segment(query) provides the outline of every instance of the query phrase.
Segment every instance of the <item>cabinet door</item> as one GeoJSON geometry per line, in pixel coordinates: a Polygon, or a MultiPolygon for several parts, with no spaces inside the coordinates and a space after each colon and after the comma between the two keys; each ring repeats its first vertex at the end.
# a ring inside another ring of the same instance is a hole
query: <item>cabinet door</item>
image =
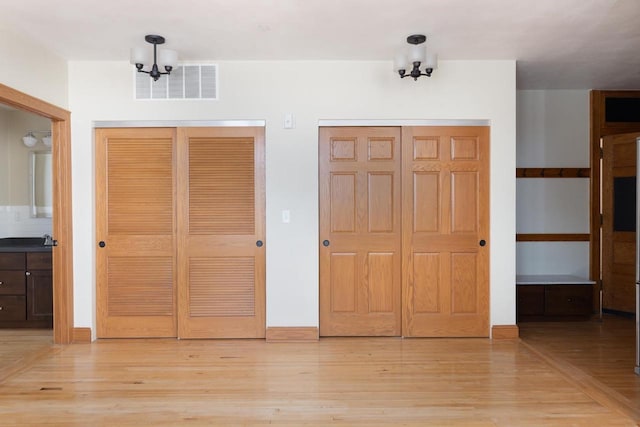
{"type": "Polygon", "coordinates": [[[518,321],[522,321],[525,316],[543,316],[545,308],[545,299],[544,301],[545,293],[544,286],[540,285],[520,285],[516,287],[517,299],[517,303],[516,312],[518,321]]]}
{"type": "Polygon", "coordinates": [[[34,270],[27,272],[27,320],[37,320],[52,321],[53,311],[53,303],[52,270],[34,270]]]}

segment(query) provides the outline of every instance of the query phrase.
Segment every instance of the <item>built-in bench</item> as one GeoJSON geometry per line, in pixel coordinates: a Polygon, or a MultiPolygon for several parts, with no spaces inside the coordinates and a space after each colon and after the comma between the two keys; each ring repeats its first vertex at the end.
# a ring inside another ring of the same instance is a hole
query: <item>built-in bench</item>
{"type": "Polygon", "coordinates": [[[516,311],[517,322],[559,320],[586,320],[590,318],[593,312],[593,286],[596,282],[581,277],[570,275],[516,275],[516,298],[517,302],[516,311]]]}

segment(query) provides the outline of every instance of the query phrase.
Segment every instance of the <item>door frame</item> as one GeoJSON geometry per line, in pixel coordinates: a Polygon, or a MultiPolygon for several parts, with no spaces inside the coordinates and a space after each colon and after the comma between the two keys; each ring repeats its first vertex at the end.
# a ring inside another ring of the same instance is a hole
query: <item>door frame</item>
{"type": "Polygon", "coordinates": [[[54,344],[68,344],[73,342],[74,323],[73,286],[73,258],[71,150],[70,112],[54,105],[4,85],[0,83],[0,103],[50,119],[52,123],[53,217],[53,235],[58,244],[52,249],[53,263],[53,338],[54,344]]]}

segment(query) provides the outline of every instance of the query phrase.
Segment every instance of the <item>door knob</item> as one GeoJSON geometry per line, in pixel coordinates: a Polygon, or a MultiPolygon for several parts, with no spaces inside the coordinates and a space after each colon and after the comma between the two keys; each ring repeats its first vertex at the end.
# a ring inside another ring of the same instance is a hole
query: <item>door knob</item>
{"type": "Polygon", "coordinates": [[[330,245],[330,241],[329,240],[325,240],[321,243],[326,247],[328,247],[330,245]]]}
{"type": "Polygon", "coordinates": [[[256,243],[257,248],[258,247],[262,247],[263,246],[263,242],[260,240],[259,239],[256,243]]]}
{"type": "Polygon", "coordinates": [[[484,247],[486,245],[486,241],[483,239],[479,241],[479,245],[482,247],[484,247]]]}
{"type": "Polygon", "coordinates": [[[103,241],[100,241],[99,243],[99,247],[104,248],[106,245],[107,244],[103,241]]]}
{"type": "Polygon", "coordinates": [[[30,276],[32,274],[28,271],[26,271],[25,274],[26,276],[30,276]]]}

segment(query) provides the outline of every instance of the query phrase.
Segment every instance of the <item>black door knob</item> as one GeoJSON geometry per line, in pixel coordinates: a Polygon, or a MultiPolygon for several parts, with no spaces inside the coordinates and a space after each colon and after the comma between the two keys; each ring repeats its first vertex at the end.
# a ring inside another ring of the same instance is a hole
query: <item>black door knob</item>
{"type": "Polygon", "coordinates": [[[106,245],[107,244],[103,241],[100,241],[99,243],[99,247],[104,248],[106,245]]]}
{"type": "Polygon", "coordinates": [[[486,245],[486,241],[483,239],[479,241],[479,245],[482,247],[484,247],[486,245]]]}
{"type": "Polygon", "coordinates": [[[263,242],[260,240],[259,239],[256,243],[257,248],[258,247],[262,247],[263,246],[263,242]]]}
{"type": "Polygon", "coordinates": [[[330,241],[329,240],[325,240],[321,243],[326,247],[328,247],[330,245],[330,241]]]}

